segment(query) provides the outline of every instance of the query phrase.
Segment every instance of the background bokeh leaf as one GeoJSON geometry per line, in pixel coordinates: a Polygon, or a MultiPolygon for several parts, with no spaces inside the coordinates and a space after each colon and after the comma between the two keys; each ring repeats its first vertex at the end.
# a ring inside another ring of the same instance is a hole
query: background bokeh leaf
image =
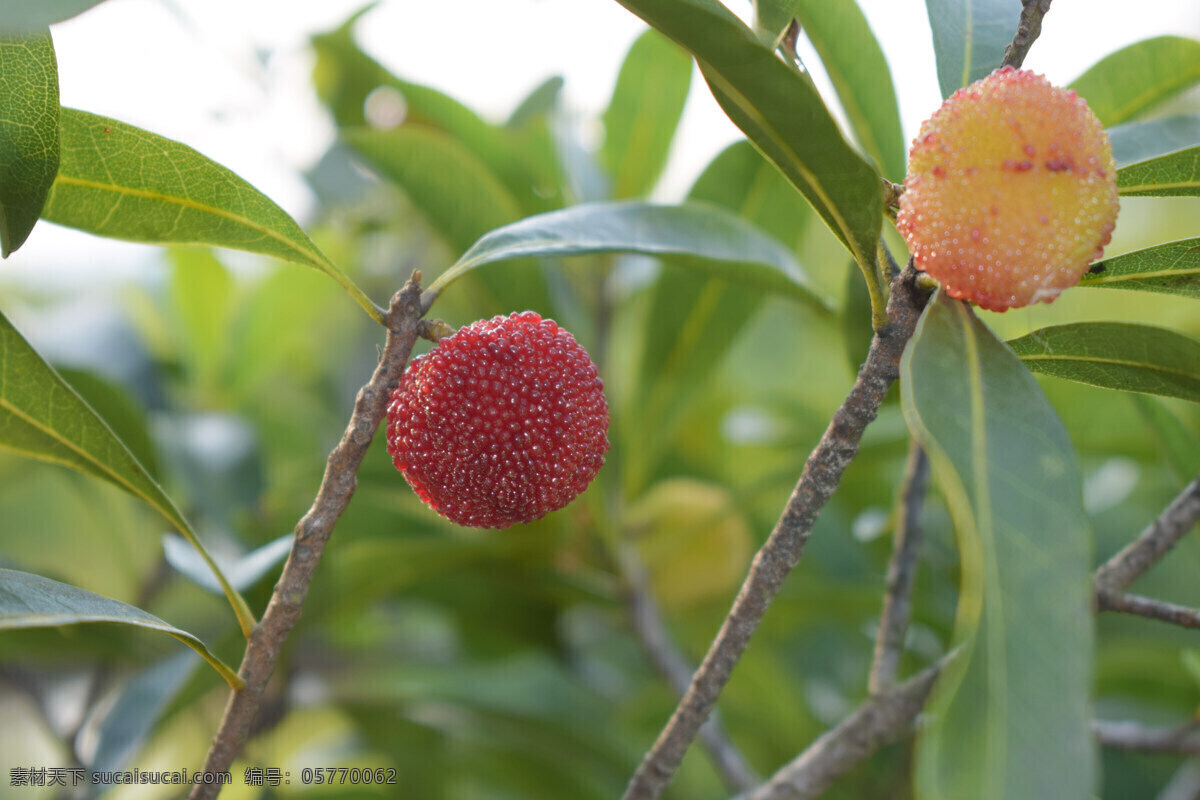
{"type": "Polygon", "coordinates": [[[932,32],[938,79],[942,97],[946,98],[956,90],[986,76],[1001,64],[1005,48],[1011,41],[1016,31],[1022,7],[1021,0],[926,0],[926,8],[932,32]]]}
{"type": "Polygon", "coordinates": [[[954,639],[964,647],[940,678],[917,743],[916,782],[920,798],[1089,797],[1092,785],[1093,746],[1089,724],[1093,644],[1090,579],[1091,529],[1082,504],[1081,479],[1066,431],[1030,374],[965,304],[938,295],[929,305],[900,364],[902,405],[910,429],[929,455],[934,476],[953,518],[962,574],[954,639]]]}
{"type": "Polygon", "coordinates": [[[6,258],[23,244],[38,220],[59,166],[59,88],[56,56],[49,31],[16,36],[0,36],[0,97],[5,101],[0,113],[0,255],[6,258]]]}
{"type": "Polygon", "coordinates": [[[187,146],[115,120],[72,109],[61,110],[61,164],[41,216],[47,220],[101,236],[157,244],[203,244],[244,250],[315,268],[332,278],[374,318],[381,320],[383,315],[349,277],[327,258],[289,215],[241,178],[187,146]]]}
{"type": "Polygon", "coordinates": [[[10,569],[0,569],[0,631],[105,622],[134,626],[166,633],[194,650],[210,664],[232,688],[242,688],[242,683],[233,670],[214,655],[200,639],[136,607],[65,584],[35,575],[10,569]]]}
{"type": "Polygon", "coordinates": [[[102,0],[16,0],[8,0],[4,5],[3,13],[0,17],[0,34],[9,33],[27,33],[36,32],[50,25],[73,17],[99,4],[102,0]]]}
{"type": "Polygon", "coordinates": [[[663,169],[689,90],[692,72],[692,60],[679,47],[656,31],[648,30],[635,41],[624,61],[611,99],[603,117],[605,136],[599,155],[600,162],[612,179],[612,198],[642,197],[652,189],[663,169]]]}
{"type": "Polygon", "coordinates": [[[1200,144],[1200,114],[1178,114],[1144,121],[1136,121],[1114,126],[1107,130],[1119,171],[1125,167],[1195,147],[1200,144]]]}
{"type": "Polygon", "coordinates": [[[1008,343],[1029,369],[1035,372],[1111,389],[1160,395],[1200,402],[1200,340],[1169,329],[1139,324],[1119,322],[1082,322],[1045,327],[1008,343]]]}
{"type": "Polygon", "coordinates": [[[1176,36],[1161,36],[1135,43],[1104,57],[1069,85],[1083,97],[1105,127],[1130,121],[1200,81],[1200,41],[1176,36]]]}
{"type": "MultiPolygon", "coordinates": [[[[444,238],[455,255],[462,253],[487,232],[518,220],[523,215],[520,204],[488,166],[460,142],[444,133],[419,126],[405,126],[388,130],[363,128],[343,130],[343,138],[387,178],[400,187],[444,238]]],[[[528,259],[506,266],[504,275],[482,274],[478,282],[490,297],[476,299],[481,309],[491,308],[497,312],[523,308],[547,308],[548,302],[538,263],[528,259]]]]}

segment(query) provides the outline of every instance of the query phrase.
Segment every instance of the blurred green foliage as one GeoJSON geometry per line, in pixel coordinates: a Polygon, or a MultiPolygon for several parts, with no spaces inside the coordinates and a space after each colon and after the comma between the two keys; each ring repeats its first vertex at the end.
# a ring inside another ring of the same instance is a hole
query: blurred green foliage
{"type": "MultiPolygon", "coordinates": [[[[607,255],[507,263],[468,274],[439,300],[433,312],[453,325],[529,307],[570,327],[601,368],[612,409],[614,447],[598,480],[578,502],[538,522],[500,533],[457,529],[424,507],[396,473],[378,436],[358,476],[357,495],[334,535],[266,698],[261,730],[235,765],[290,769],[291,786],[228,791],[223,797],[383,797],[455,800],[614,798],[676,703],[632,632],[618,548],[632,542],[644,560],[672,634],[689,659],[699,659],[728,608],[747,560],[771,529],[809,453],[851,385],[869,336],[870,312],[861,277],[839,241],[779,172],[746,142],[718,154],[688,195],[738,213],[793,251],[819,287],[842,304],[836,317],[686,268],[682,263],[607,255]],[[394,767],[397,784],[339,789],[300,786],[297,772],[305,767],[394,767]]],[[[120,304],[139,345],[137,368],[116,379],[100,365],[61,360],[67,380],[101,413],[179,504],[215,555],[237,557],[288,532],[308,507],[359,387],[373,369],[380,332],[319,273],[271,263],[245,270],[219,251],[171,249],[161,286],[127,288],[120,304]]],[[[444,94],[390,74],[358,48],[352,20],[315,40],[314,89],[344,134],[311,177],[323,208],[312,241],[372,297],[388,297],[417,266],[429,282],[479,236],[504,223],[585,200],[648,195],[663,167],[690,83],[691,61],[662,35],[650,31],[635,43],[602,121],[611,135],[596,154],[584,147],[558,104],[558,82],[543,83],[503,122],[489,121],[444,94]],[[403,122],[374,128],[364,108],[401,101],[403,122]],[[382,177],[365,183],[356,169],[365,161],[382,177]]],[[[909,434],[893,391],[720,702],[726,729],[754,768],[768,775],[856,706],[865,689],[909,434]]],[[[141,607],[204,639],[228,663],[237,664],[243,642],[222,600],[173,571],[161,554],[162,522],[130,495],[59,467],[0,452],[0,566],[42,574],[141,607]]],[[[141,687],[147,670],[175,652],[174,644],[105,626],[0,634],[0,750],[11,764],[88,763],[102,741],[105,698],[141,687]],[[62,705],[82,676],[85,700],[62,705]]],[[[1098,562],[1124,546],[1196,472],[1200,419],[1196,405],[1038,378],[1079,455],[1098,562]]],[[[1108,614],[1099,618],[1095,700],[1097,714],[1170,723],[1200,706],[1193,634],[1168,626],[1108,614]]],[[[127,721],[145,734],[125,763],[145,770],[199,766],[228,691],[216,674],[179,661],[176,689],[148,719],[127,721]]],[[[958,595],[958,559],[948,513],[930,493],[911,632],[901,669],[907,675],[939,658],[950,641],[958,595]]],[[[1052,304],[983,318],[1004,339],[1056,322],[1114,319],[1151,322],[1200,336],[1193,300],[1180,296],[1080,290],[1052,304]]],[[[1113,254],[1195,235],[1195,198],[1125,200],[1113,254]]],[[[829,798],[907,798],[909,745],[886,747],[827,793],[829,798]]],[[[1200,540],[1191,535],[1137,586],[1139,593],[1200,607],[1200,540]]],[[[1147,796],[1167,782],[1177,762],[1104,750],[1104,798],[1147,796]]],[[[730,794],[698,745],[686,757],[667,798],[723,798],[730,794]]],[[[895,170],[891,120],[870,119],[888,137],[871,153],[895,170]]],[[[243,592],[254,610],[266,606],[274,571],[243,592]]]]}

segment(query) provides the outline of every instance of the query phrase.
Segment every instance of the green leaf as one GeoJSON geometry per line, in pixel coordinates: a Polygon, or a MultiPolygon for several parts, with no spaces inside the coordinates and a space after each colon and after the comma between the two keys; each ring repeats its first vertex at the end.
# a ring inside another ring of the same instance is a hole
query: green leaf
{"type": "Polygon", "coordinates": [[[158,631],[171,636],[194,650],[210,664],[232,688],[240,690],[245,685],[234,671],[209,650],[200,639],[136,607],[66,584],[28,573],[0,568],[0,630],[41,628],[90,623],[114,623],[158,631]]]}
{"type": "Polygon", "coordinates": [[[70,18],[99,4],[103,0],[15,0],[9,0],[4,5],[3,14],[0,18],[0,33],[33,33],[38,32],[50,25],[70,18]]]}
{"type": "Polygon", "coordinates": [[[785,32],[796,15],[796,7],[801,0],[753,0],[754,12],[754,29],[763,43],[769,46],[774,45],[785,32]]]}
{"type": "Polygon", "coordinates": [[[564,79],[560,76],[552,76],[537,86],[518,106],[512,113],[506,123],[508,128],[518,128],[540,115],[551,113],[557,107],[562,89],[564,85],[564,79]]]}
{"type": "Polygon", "coordinates": [[[121,687],[114,703],[95,730],[95,754],[86,765],[94,772],[121,770],[141,748],[170,701],[179,691],[198,663],[196,653],[184,650],[151,665],[135,675],[121,687]]]}
{"type": "Polygon", "coordinates": [[[1188,482],[1200,472],[1200,440],[1163,401],[1156,397],[1141,394],[1128,395],[1139,415],[1149,428],[1172,471],[1181,484],[1188,482]]]}
{"type": "Polygon", "coordinates": [[[241,178],[187,146],[118,121],[80,111],[63,108],[61,122],[62,162],[42,214],[46,220],[106,237],[159,244],[193,244],[217,246],[248,251],[315,268],[333,278],[378,322],[384,315],[350,279],[319,250],[290,216],[241,178]]]}
{"type": "Polygon", "coordinates": [[[336,30],[313,38],[317,59],[314,80],[319,96],[333,112],[341,127],[358,127],[365,123],[364,104],[371,93],[384,86],[401,94],[406,111],[405,125],[436,129],[456,140],[491,169],[522,207],[521,215],[550,210],[563,204],[558,178],[559,168],[553,147],[526,147],[521,135],[529,135],[525,127],[493,126],[460,102],[437,90],[397,78],[360,50],[354,40],[353,27],[365,8],[336,30]]]}
{"type": "Polygon", "coordinates": [[[1089,723],[1093,636],[1090,579],[1090,527],[1082,504],[1081,479],[1065,429],[1028,371],[966,305],[939,295],[929,305],[903,357],[900,377],[902,404],[908,426],[929,454],[933,472],[953,518],[961,563],[961,584],[954,639],[963,649],[940,678],[919,735],[915,770],[918,796],[927,799],[1087,798],[1092,785],[1094,753],[1089,723]]]}
{"type": "Polygon", "coordinates": [[[1200,238],[1167,243],[1106,259],[1094,265],[1089,273],[1085,274],[1079,285],[1089,287],[1125,289],[1156,292],[1200,299],[1200,238]]]}
{"type": "MultiPolygon", "coordinates": [[[[189,524],[177,507],[107,424],[38,354],[4,316],[0,313],[0,447],[34,458],[59,464],[108,481],[140,498],[154,508],[182,533],[220,575],[189,524]]],[[[224,590],[246,635],[253,627],[253,618],[243,598],[220,576],[224,590]]]]}
{"type": "Polygon", "coordinates": [[[1107,56],[1090,68],[1070,85],[1088,104],[1105,127],[1129,121],[1200,81],[1200,41],[1173,36],[1162,36],[1135,43],[1107,56]]]}
{"type": "Polygon", "coordinates": [[[886,178],[902,183],[906,172],[906,143],[902,131],[896,95],[888,63],[880,45],[855,0],[798,0],[794,5],[794,14],[819,55],[857,140],[886,178]]]}
{"type": "MultiPolygon", "coordinates": [[[[461,254],[487,232],[518,220],[522,216],[520,205],[489,167],[460,142],[443,132],[419,126],[404,126],[388,130],[361,128],[342,131],[344,140],[389,179],[399,186],[444,238],[454,254],[461,254]]],[[[526,260],[506,268],[504,275],[483,274],[480,279],[496,311],[524,308],[546,308],[548,303],[539,266],[534,262],[526,260]]]]}
{"type": "Polygon", "coordinates": [[[1200,403],[1200,341],[1172,330],[1139,324],[1118,322],[1082,322],[1046,327],[1009,342],[1011,348],[1032,371],[1104,388],[1174,397],[1200,403]]]}
{"type": "Polygon", "coordinates": [[[1132,196],[1175,196],[1200,195],[1200,145],[1157,158],[1128,165],[1118,170],[1118,188],[1121,195],[1132,196]]]}
{"type": "Polygon", "coordinates": [[[876,243],[881,229],[882,201],[879,175],[847,143],[810,80],[782,61],[733,14],[714,0],[619,0],[625,6],[694,55],[716,99],[728,115],[805,196],[849,251],[871,281],[875,281],[876,243]]]}
{"type": "Polygon", "coordinates": [[[724,209],[700,204],[668,206],[626,201],[585,204],[528,218],[493,231],[481,238],[425,291],[425,306],[459,276],[487,264],[518,257],[574,256],[616,252],[681,257],[689,267],[763,290],[778,293],[828,310],[829,303],[809,281],[791,253],[770,236],[724,209]]]}
{"type": "Polygon", "coordinates": [[[648,193],[662,172],[690,87],[692,64],[690,57],[672,42],[651,29],[642,34],[634,43],[623,62],[611,100],[603,116],[605,139],[599,154],[600,162],[613,180],[612,198],[640,197],[648,193]]]}
{"type": "Polygon", "coordinates": [[[37,222],[59,167],[59,89],[56,57],[49,31],[19,36],[0,37],[0,153],[0,255],[6,258],[23,244],[37,222]]]}
{"type": "Polygon", "coordinates": [[[1001,65],[1005,49],[1016,33],[1022,7],[1021,0],[926,0],[926,8],[932,31],[939,85],[942,97],[946,98],[956,90],[986,76],[1001,65]]]}
{"type": "Polygon", "coordinates": [[[1111,127],[1107,131],[1119,170],[1139,162],[1146,161],[1196,147],[1200,142],[1200,114],[1183,114],[1144,121],[1131,122],[1111,127]]]}

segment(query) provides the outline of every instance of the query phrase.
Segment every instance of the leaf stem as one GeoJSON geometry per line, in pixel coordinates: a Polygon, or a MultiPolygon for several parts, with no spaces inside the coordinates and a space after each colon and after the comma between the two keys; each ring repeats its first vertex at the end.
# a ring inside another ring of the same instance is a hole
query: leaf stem
{"type": "MultiPolygon", "coordinates": [[[[388,331],[380,361],[369,382],[359,391],[351,418],[342,438],[330,454],[323,479],[312,506],[296,525],[293,547],[262,619],[250,637],[239,672],[246,688],[231,693],[219,728],[207,756],[204,769],[213,772],[226,772],[248,738],[265,688],[275,668],[283,644],[300,615],[307,590],[334,525],[348,505],[357,485],[357,471],[384,415],[390,391],[397,384],[407,364],[418,335],[421,307],[419,270],[393,298],[386,318],[388,331]]],[[[197,785],[191,790],[190,800],[212,800],[221,787],[213,785],[197,785]]]]}
{"type": "Polygon", "coordinates": [[[847,465],[855,457],[865,427],[874,419],[886,393],[898,376],[900,358],[928,298],[915,287],[916,274],[911,263],[893,284],[888,309],[890,322],[878,329],[855,384],[812,453],[772,533],[754,559],[746,579],[730,611],[671,719],[634,773],[624,796],[626,800],[653,800],[660,797],[698,731],[715,706],[716,701],[783,580],[800,559],[818,513],[835,490],[847,465]]]}

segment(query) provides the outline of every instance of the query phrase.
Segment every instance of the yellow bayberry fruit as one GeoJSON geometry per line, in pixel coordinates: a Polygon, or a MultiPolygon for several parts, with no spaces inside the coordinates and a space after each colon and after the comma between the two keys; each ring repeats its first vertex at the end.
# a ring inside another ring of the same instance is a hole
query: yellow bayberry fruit
{"type": "Polygon", "coordinates": [[[1061,291],[1076,284],[1110,240],[1119,208],[1115,165],[1108,137],[1085,101],[1072,91],[1054,87],[1042,75],[1006,67],[954,93],[922,126],[909,154],[909,168],[896,222],[919,268],[937,280],[947,294],[995,311],[1052,301],[1061,291]]]}

